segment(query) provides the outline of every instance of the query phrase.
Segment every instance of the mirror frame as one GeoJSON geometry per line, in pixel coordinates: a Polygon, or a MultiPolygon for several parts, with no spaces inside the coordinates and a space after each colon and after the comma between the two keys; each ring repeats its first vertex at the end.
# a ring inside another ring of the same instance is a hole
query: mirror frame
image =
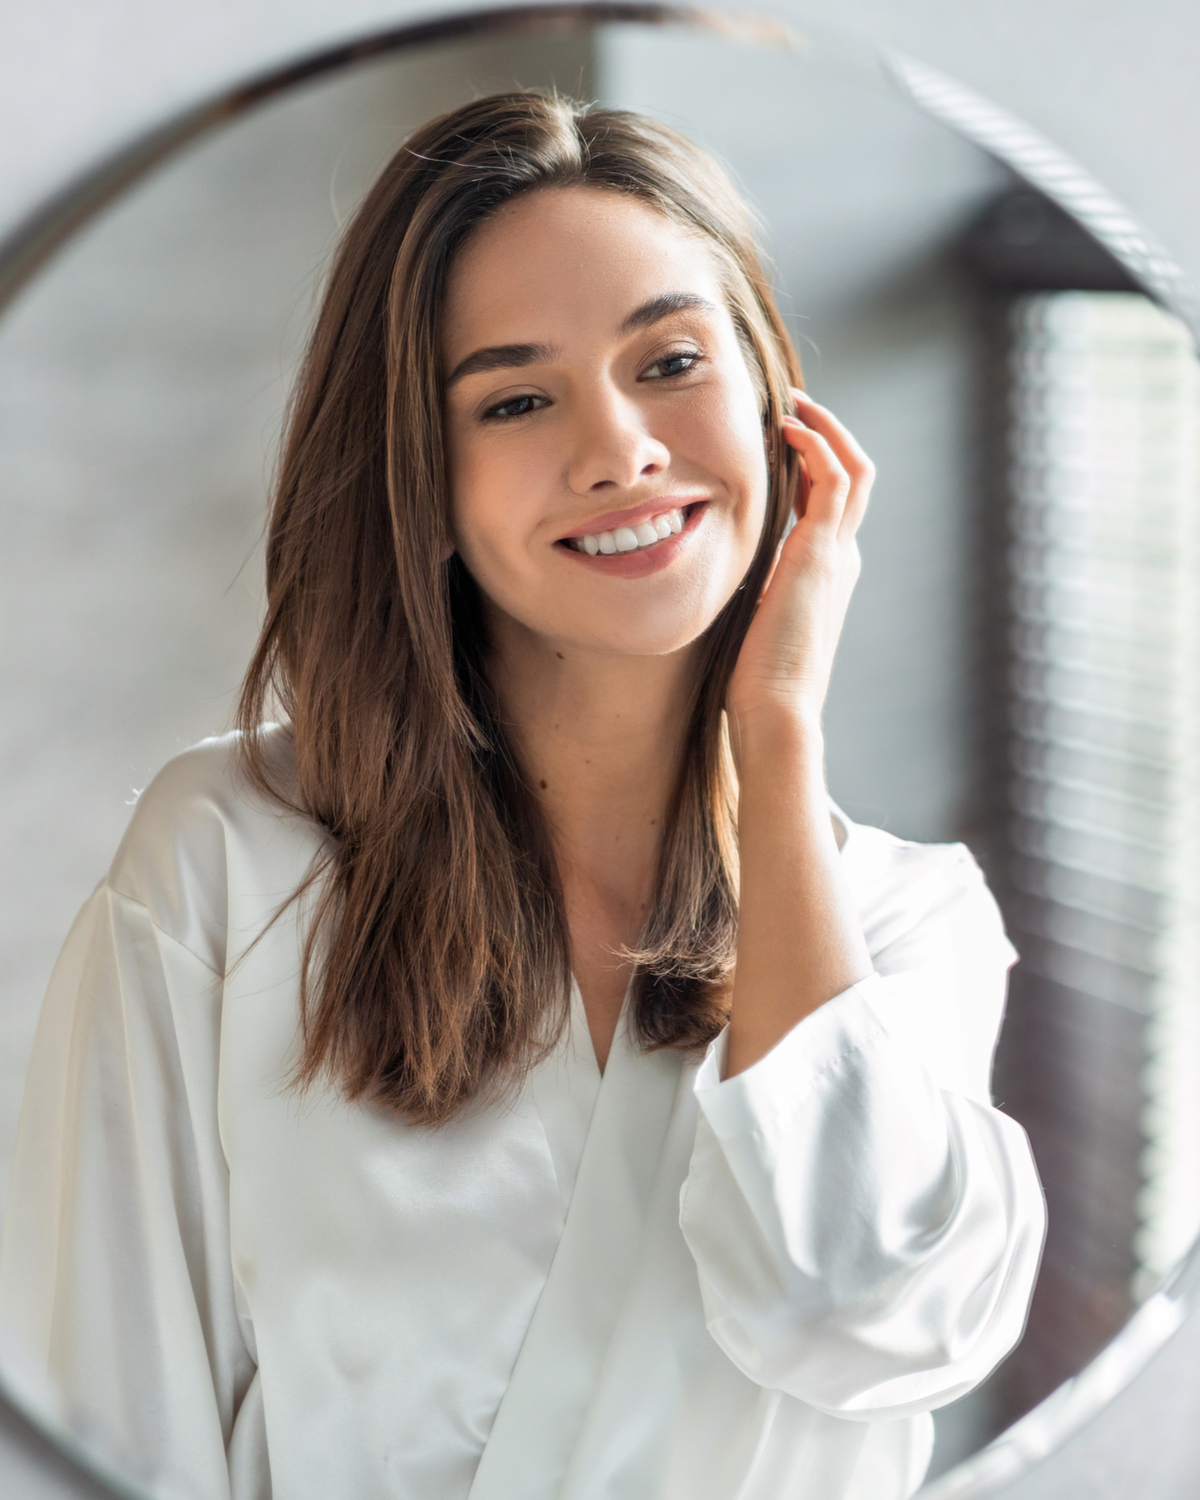
{"type": "MultiPolygon", "coordinates": [[[[774,17],[688,5],[586,0],[578,3],[488,6],[377,31],[228,86],[140,135],[49,198],[0,244],[0,313],[70,239],[109,204],[189,143],[246,115],[256,106],[322,76],[417,46],[483,37],[563,33],[610,24],[676,27],[722,36],[733,42],[806,55],[825,54],[841,68],[881,85],[991,155],[1069,214],[1121,264],[1145,293],[1184,322],[1200,348],[1200,296],[1170,256],[1142,231],[1127,211],[1090,173],[1018,117],[935,69],[905,54],[803,33],[774,17]]],[[[1200,1304],[1200,1238],[1099,1355],[990,1443],[921,1489],[913,1500],[989,1500],[1014,1484],[1083,1429],[1142,1371],[1200,1304]]],[[[125,1478],[98,1466],[61,1419],[52,1418],[31,1397],[0,1346],[0,1395],[116,1496],[144,1500],[142,1493],[125,1478]]]]}

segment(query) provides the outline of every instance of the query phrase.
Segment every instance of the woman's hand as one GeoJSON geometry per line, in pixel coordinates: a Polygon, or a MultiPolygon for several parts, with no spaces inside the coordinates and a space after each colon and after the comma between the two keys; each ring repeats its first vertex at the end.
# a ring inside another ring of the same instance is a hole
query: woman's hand
{"type": "Polygon", "coordinates": [[[824,777],[821,716],[838,639],[860,565],[856,537],[874,475],[873,466],[848,432],[830,413],[794,391],[803,420],[785,419],[784,434],[803,462],[796,504],[798,522],[785,540],[739,654],[727,695],[731,739],[739,775],[738,821],[740,870],[738,950],[726,1055],[726,1077],[750,1067],[802,1019],[870,973],[872,965],[834,835],[824,777]]]}
{"type": "Polygon", "coordinates": [[[783,436],[801,457],[801,475],[795,502],[797,523],[784,540],[740,652],[726,695],[735,755],[743,734],[764,719],[774,722],[782,719],[817,732],[848,603],[861,568],[856,535],[865,512],[875,471],[871,461],[839,420],[800,391],[792,390],[800,417],[784,417],[783,436]]]}

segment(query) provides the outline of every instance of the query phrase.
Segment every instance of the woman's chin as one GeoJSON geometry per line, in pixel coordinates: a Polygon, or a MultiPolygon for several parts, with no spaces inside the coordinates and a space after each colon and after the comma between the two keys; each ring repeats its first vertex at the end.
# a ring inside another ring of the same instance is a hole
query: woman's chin
{"type": "Polygon", "coordinates": [[[607,596],[609,584],[597,599],[594,589],[578,588],[571,597],[546,589],[540,609],[533,613],[522,608],[523,599],[491,603],[493,641],[503,653],[505,636],[515,648],[522,636],[529,645],[538,642],[567,660],[578,654],[605,659],[667,658],[688,648],[712,625],[736,589],[740,577],[719,578],[692,578],[689,586],[664,589],[627,588],[618,600],[607,596]]]}
{"type": "Polygon", "coordinates": [[[623,621],[619,628],[603,632],[589,632],[575,637],[578,646],[589,653],[617,659],[666,658],[687,650],[713,621],[706,616],[694,621],[657,622],[638,628],[636,622],[623,621]]]}

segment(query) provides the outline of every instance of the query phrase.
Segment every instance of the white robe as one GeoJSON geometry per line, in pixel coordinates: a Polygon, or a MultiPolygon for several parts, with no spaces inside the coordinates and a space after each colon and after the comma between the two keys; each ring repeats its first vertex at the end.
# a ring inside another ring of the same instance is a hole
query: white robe
{"type": "Polygon", "coordinates": [[[720,1039],[701,1062],[672,1051],[638,1052],[621,1024],[601,1078],[576,990],[569,1035],[520,1092],[440,1128],[417,1128],[323,1090],[292,1092],[303,910],[296,903],[269,925],[323,844],[321,831],[245,788],[229,738],[208,741],[171,762],[142,796],[111,870],[79,915],[55,971],[40,1023],[21,1125],[0,1272],[0,1325],[31,1389],[98,1454],[160,1496],[266,1500],[898,1500],[917,1487],[929,1458],[933,1410],[978,1384],[1021,1336],[1044,1235],[1044,1204],[1024,1132],[989,1104],[989,1073],[1012,952],[979,871],[962,846],[917,846],[852,824],[841,856],[860,911],[876,974],[818,1009],[749,1070],[722,1082],[720,1039]]]}

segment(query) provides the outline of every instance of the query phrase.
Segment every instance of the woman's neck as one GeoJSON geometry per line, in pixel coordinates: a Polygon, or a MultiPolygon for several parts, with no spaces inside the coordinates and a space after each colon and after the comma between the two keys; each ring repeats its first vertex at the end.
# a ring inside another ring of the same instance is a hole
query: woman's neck
{"type": "Polygon", "coordinates": [[[547,820],[557,858],[571,939],[573,969],[581,990],[598,1059],[603,1068],[631,968],[613,956],[613,950],[636,945],[652,901],[664,822],[682,751],[694,653],[690,650],[665,657],[619,657],[549,644],[506,619],[492,623],[490,668],[503,718],[547,820]]]}

